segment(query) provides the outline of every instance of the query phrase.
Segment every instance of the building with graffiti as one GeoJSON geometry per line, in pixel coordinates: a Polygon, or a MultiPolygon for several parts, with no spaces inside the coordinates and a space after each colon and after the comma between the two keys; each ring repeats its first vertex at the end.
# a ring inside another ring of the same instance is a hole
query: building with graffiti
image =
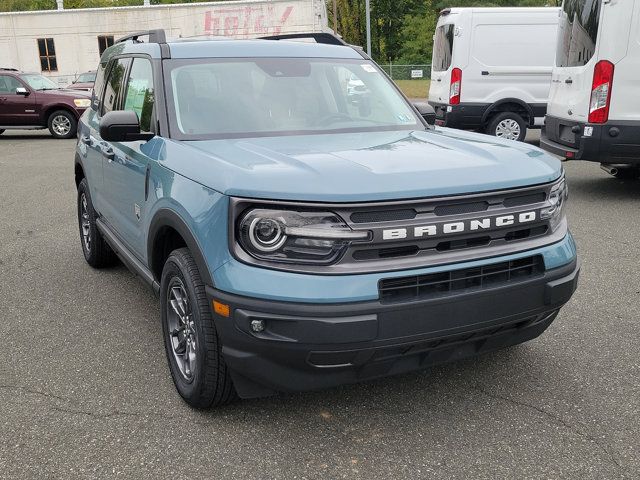
{"type": "Polygon", "coordinates": [[[169,37],[191,38],[213,36],[227,36],[237,38],[248,38],[285,33],[326,31],[327,27],[327,14],[324,0],[244,0],[240,1],[206,2],[177,5],[165,5],[0,13],[0,67],[42,73],[50,77],[62,86],[71,82],[80,73],[95,69],[102,52],[118,38],[132,32],[163,27],[169,37]]]}

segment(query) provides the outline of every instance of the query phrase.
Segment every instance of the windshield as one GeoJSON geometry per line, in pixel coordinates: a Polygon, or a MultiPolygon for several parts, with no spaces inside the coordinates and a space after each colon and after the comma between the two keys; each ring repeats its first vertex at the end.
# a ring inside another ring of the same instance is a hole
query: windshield
{"type": "Polygon", "coordinates": [[[454,24],[447,24],[441,26],[436,29],[434,42],[432,63],[433,63],[433,71],[447,71],[451,65],[454,39],[454,32],[455,28],[454,24]]]}
{"type": "Polygon", "coordinates": [[[293,58],[262,58],[258,59],[218,59],[196,60],[173,60],[165,71],[171,86],[169,93],[172,109],[172,136],[183,139],[223,138],[350,131],[390,130],[424,128],[423,124],[413,112],[411,107],[372,62],[344,60],[293,58]]]}
{"type": "Polygon", "coordinates": [[[572,67],[585,65],[592,57],[595,51],[600,19],[601,0],[564,0],[559,25],[558,51],[556,57],[556,63],[558,67],[572,67]]]}
{"type": "Polygon", "coordinates": [[[80,75],[79,76],[74,83],[90,83],[94,82],[96,77],[96,73],[94,72],[87,72],[89,73],[84,73],[80,75]]]}
{"type": "Polygon", "coordinates": [[[44,90],[59,89],[58,85],[44,76],[39,74],[26,74],[20,76],[32,89],[37,90],[44,90]]]}

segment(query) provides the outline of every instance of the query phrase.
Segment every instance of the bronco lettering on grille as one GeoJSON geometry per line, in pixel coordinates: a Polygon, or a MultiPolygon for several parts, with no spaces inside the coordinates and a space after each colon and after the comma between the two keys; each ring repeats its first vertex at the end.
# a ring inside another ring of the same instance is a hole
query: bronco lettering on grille
{"type": "Polygon", "coordinates": [[[453,234],[512,226],[537,221],[538,217],[536,210],[514,214],[505,215],[445,223],[437,223],[406,228],[396,228],[383,230],[382,235],[383,240],[398,240],[410,238],[419,238],[453,234]]]}

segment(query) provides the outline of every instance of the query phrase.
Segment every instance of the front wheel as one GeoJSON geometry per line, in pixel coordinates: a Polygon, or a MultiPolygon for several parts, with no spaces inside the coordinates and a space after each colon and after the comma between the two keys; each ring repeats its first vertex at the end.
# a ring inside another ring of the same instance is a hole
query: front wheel
{"type": "Polygon", "coordinates": [[[229,372],[222,355],[222,346],[217,333],[210,307],[196,263],[187,248],[181,248],[172,252],[168,258],[163,269],[161,281],[161,311],[165,348],[171,374],[178,392],[189,405],[196,408],[206,408],[223,405],[235,399],[236,395],[229,372]]]}
{"type": "Polygon", "coordinates": [[[512,112],[502,112],[491,119],[487,126],[486,131],[487,134],[510,140],[524,141],[527,131],[526,123],[522,117],[516,113],[512,112]]]}
{"type": "Polygon", "coordinates": [[[77,120],[73,114],[65,110],[59,110],[54,112],[49,116],[48,123],[48,127],[53,137],[60,139],[66,139],[71,138],[76,135],[77,129],[77,120]]]}

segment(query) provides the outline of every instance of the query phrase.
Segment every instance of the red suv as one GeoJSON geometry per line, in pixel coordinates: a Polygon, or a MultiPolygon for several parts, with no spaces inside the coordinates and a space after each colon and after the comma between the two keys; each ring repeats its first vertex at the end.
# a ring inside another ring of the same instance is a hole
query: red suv
{"type": "Polygon", "coordinates": [[[90,93],[59,88],[56,84],[46,77],[37,73],[23,73],[13,69],[0,68],[0,135],[7,129],[41,129],[48,128],[55,138],[70,138],[76,135],[78,119],[91,104],[90,93]]]}

